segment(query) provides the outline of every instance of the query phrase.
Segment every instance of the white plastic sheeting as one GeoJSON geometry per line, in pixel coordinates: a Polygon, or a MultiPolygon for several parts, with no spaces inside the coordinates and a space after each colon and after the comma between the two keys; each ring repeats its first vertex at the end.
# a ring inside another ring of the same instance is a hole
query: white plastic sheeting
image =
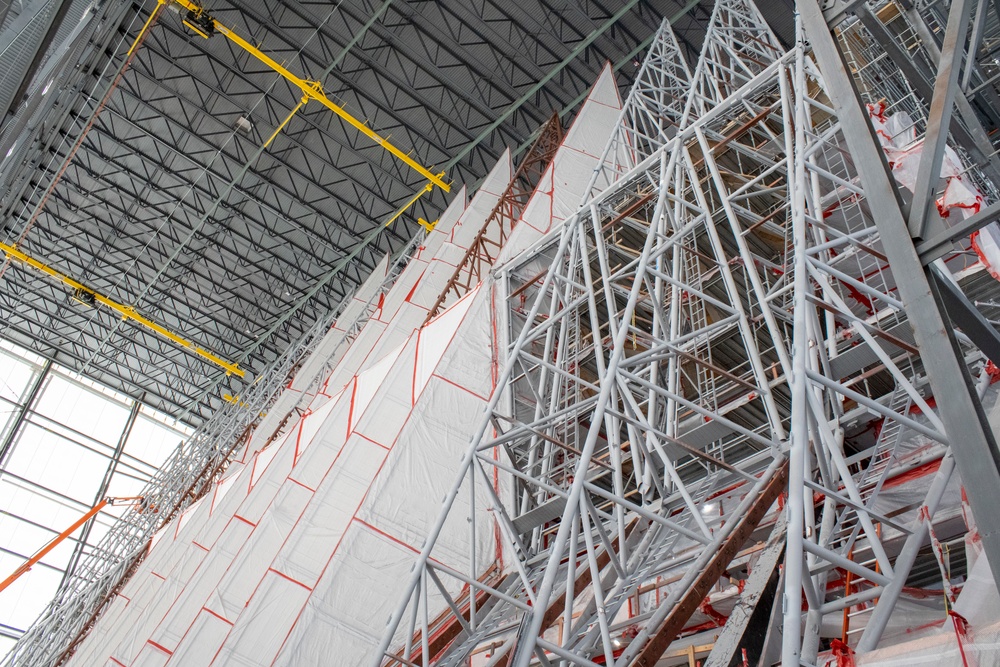
{"type": "MultiPolygon", "coordinates": [[[[390,257],[386,255],[357,290],[333,325],[313,351],[305,360],[299,370],[263,418],[250,439],[236,458],[243,459],[249,454],[253,454],[263,447],[281,425],[281,420],[301,401],[303,392],[309,389],[308,385],[327,363],[336,364],[349,347],[345,343],[351,326],[364,311],[375,296],[388,274],[390,257]]],[[[461,194],[456,200],[462,199],[461,194]]]]}
{"type": "Polygon", "coordinates": [[[589,192],[587,188],[594,175],[620,115],[622,102],[616,85],[613,72],[608,64],[602,71],[552,160],[542,176],[516,227],[508,239],[497,260],[498,266],[519,255],[547,233],[558,228],[563,221],[578,211],[589,192]]]}
{"type": "MultiPolygon", "coordinates": [[[[897,183],[912,192],[914,188],[923,148],[923,139],[917,140],[913,120],[904,112],[898,112],[887,116],[885,103],[868,104],[870,119],[897,183]]],[[[956,210],[962,219],[979,212],[984,203],[983,195],[964,173],[965,169],[960,157],[950,146],[946,146],[941,166],[940,177],[946,181],[944,193],[936,201],[937,212],[944,219],[949,219],[956,210]]],[[[979,259],[993,277],[1000,280],[1000,225],[993,222],[970,236],[970,244],[979,259]]]]}
{"type": "Polygon", "coordinates": [[[950,628],[940,634],[911,642],[871,652],[857,657],[856,664],[860,667],[1000,667],[1000,622],[978,629],[960,641],[954,630],[950,628]]]}
{"type": "Polygon", "coordinates": [[[995,279],[1000,280],[1000,225],[994,222],[972,234],[971,240],[972,248],[988,271],[995,279]]]}
{"type": "MultiPolygon", "coordinates": [[[[371,651],[396,600],[394,566],[403,577],[437,513],[444,485],[450,484],[492,386],[491,295],[488,289],[473,291],[332,397],[319,395],[308,413],[281,439],[233,469],[217,489],[165,530],[149,557],[78,652],[72,664],[170,665],[213,664],[324,664],[334,654],[339,665],[362,664],[371,651]],[[324,620],[324,631],[319,633],[309,620],[324,620]]],[[[446,527],[443,537],[452,555],[451,567],[468,567],[471,544],[467,525],[446,527]]],[[[476,537],[477,568],[486,569],[497,557],[493,530],[486,525],[476,537]]]]}
{"type": "MultiPolygon", "coordinates": [[[[447,280],[447,275],[436,280],[430,279],[431,267],[440,263],[447,253],[445,249],[452,240],[457,229],[469,223],[480,227],[486,215],[480,218],[478,212],[484,198],[491,209],[499,197],[481,189],[466,207],[464,188],[462,194],[444,212],[422,248],[404,269],[386,295],[376,315],[367,322],[330,378],[329,385],[331,389],[338,389],[356,373],[379,361],[388,351],[398,347],[426,318],[428,310],[447,280]],[[423,303],[428,299],[432,300],[430,304],[423,303]]],[[[511,171],[509,155],[504,154],[487,180],[509,179],[511,171]]],[[[449,277],[455,265],[451,265],[447,271],[449,277]]],[[[497,192],[501,192],[505,182],[497,192]]]]}
{"type": "MultiPolygon", "coordinates": [[[[72,665],[212,665],[329,664],[332,656],[343,666],[366,664],[398,599],[397,590],[439,513],[440,502],[451,483],[492,390],[495,361],[495,286],[491,278],[421,328],[427,313],[511,179],[510,154],[505,154],[467,207],[464,192],[457,197],[349,347],[339,343],[347,332],[340,320],[306,365],[321,367],[322,355],[346,352],[299,419],[265,449],[247,448],[211,493],[160,532],[146,559],[74,656],[72,665]]],[[[620,102],[610,69],[605,69],[546,174],[546,193],[532,197],[516,249],[525,247],[574,211],[617,117],[620,102]]],[[[473,534],[461,511],[452,512],[438,540],[442,562],[454,568],[482,572],[504,559],[494,525],[480,520],[473,534]]],[[[359,311],[377,286],[373,277],[350,306],[359,311]]],[[[489,491],[479,485],[476,507],[486,508],[489,491]]],[[[431,597],[432,612],[445,609],[443,599],[431,597]]],[[[293,384],[285,393],[298,400],[302,388],[293,384]]],[[[471,507],[468,496],[457,501],[457,510],[471,507]]],[[[505,481],[495,480],[501,496],[505,481]]]]}
{"type": "MultiPolygon", "coordinates": [[[[933,622],[911,630],[909,634],[918,637],[857,656],[855,663],[860,667],[907,667],[925,665],[937,667],[945,665],[967,667],[1000,667],[1000,624],[997,620],[1000,613],[1000,599],[986,559],[977,544],[970,555],[970,572],[965,585],[954,604],[952,616],[941,612],[933,622]]],[[[833,659],[825,664],[837,665],[833,659]]]]}
{"type": "MultiPolygon", "coordinates": [[[[868,104],[870,119],[897,183],[912,192],[915,186],[919,165],[923,150],[923,138],[917,140],[914,122],[906,112],[898,112],[887,116],[885,103],[868,104]]],[[[945,146],[939,177],[946,180],[946,187],[942,196],[936,201],[939,214],[944,218],[948,218],[953,210],[959,210],[964,217],[978,212],[983,202],[983,196],[964,174],[965,169],[959,156],[950,146],[945,146]]]]}

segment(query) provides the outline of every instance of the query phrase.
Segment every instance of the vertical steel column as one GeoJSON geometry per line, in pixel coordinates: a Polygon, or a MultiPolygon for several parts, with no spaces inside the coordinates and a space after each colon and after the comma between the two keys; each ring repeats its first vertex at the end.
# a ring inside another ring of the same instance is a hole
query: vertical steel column
{"type": "Polygon", "coordinates": [[[927,221],[928,211],[933,203],[935,189],[940,177],[940,171],[958,86],[959,73],[968,29],[969,0],[953,0],[949,13],[948,22],[934,85],[934,90],[927,121],[927,127],[916,180],[913,190],[913,198],[908,217],[908,226],[911,236],[918,239],[923,237],[927,221]]]}
{"type": "Polygon", "coordinates": [[[42,386],[52,366],[52,360],[47,360],[43,365],[39,374],[30,389],[27,397],[18,410],[17,414],[0,446],[0,477],[5,470],[6,461],[9,454],[28,414],[32,409],[39,395],[42,386]]]}
{"type": "Polygon", "coordinates": [[[972,31],[970,38],[967,57],[962,75],[960,88],[963,92],[969,89],[972,74],[976,66],[976,56],[982,40],[987,11],[989,7],[989,0],[979,0],[977,4],[975,15],[973,20],[972,31]]]}
{"type": "Polygon", "coordinates": [[[1000,581],[1000,519],[991,500],[1000,484],[1000,468],[995,440],[961,357],[951,325],[943,314],[939,299],[909,237],[898,193],[860,101],[850,73],[824,19],[817,0],[801,0],[798,4],[806,33],[813,46],[813,54],[826,81],[826,87],[844,130],[844,134],[855,163],[877,226],[919,349],[923,352],[922,359],[945,426],[949,443],[969,495],[995,580],[1000,581]]]}
{"type": "MultiPolygon", "coordinates": [[[[809,576],[805,561],[804,536],[807,524],[805,514],[805,493],[812,493],[805,488],[809,463],[808,382],[807,378],[809,347],[807,317],[808,276],[806,247],[805,192],[805,166],[801,146],[804,131],[802,102],[798,99],[803,86],[799,80],[796,95],[794,182],[801,186],[793,189],[791,205],[793,232],[794,274],[794,312],[791,379],[790,386],[792,419],[790,424],[788,494],[786,510],[788,523],[784,566],[782,665],[799,665],[801,654],[801,641],[803,580],[809,576]]],[[[803,38],[801,21],[797,21],[797,38],[796,79],[802,76],[802,62],[803,38]]]]}
{"type": "MultiPolygon", "coordinates": [[[[876,41],[899,68],[915,92],[929,103],[934,98],[934,89],[931,80],[931,73],[912,54],[905,50],[866,4],[861,4],[855,13],[870,35],[876,41]]],[[[981,123],[962,91],[957,91],[955,98],[962,123],[953,118],[949,124],[949,130],[952,136],[993,179],[1000,177],[1000,160],[994,155],[987,132],[981,123]]],[[[940,62],[940,53],[936,45],[930,46],[922,41],[930,59],[935,63],[940,62]]]]}
{"type": "MultiPolygon", "coordinates": [[[[112,478],[118,466],[126,443],[130,435],[141,407],[141,402],[137,400],[133,403],[103,479],[94,498],[93,505],[98,503],[106,496],[112,478]]],[[[60,589],[76,568],[97,517],[96,515],[84,526],[70,559],[67,564],[60,586],[60,589]]]]}

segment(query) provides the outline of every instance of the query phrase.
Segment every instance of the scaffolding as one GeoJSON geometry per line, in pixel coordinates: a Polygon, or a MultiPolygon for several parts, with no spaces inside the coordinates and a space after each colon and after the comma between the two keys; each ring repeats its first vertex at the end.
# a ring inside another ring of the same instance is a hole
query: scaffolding
{"type": "MultiPolygon", "coordinates": [[[[942,114],[917,96],[874,39],[864,38],[865,52],[850,46],[861,24],[839,27],[840,53],[865,61],[849,70],[829,57],[833,36],[816,3],[800,3],[822,73],[799,25],[795,48],[785,51],[749,0],[719,0],[691,78],[667,26],[660,31],[590,190],[595,193],[560,229],[525,255],[494,271],[505,281],[508,344],[504,369],[436,525],[421,554],[371,665],[461,665],[487,648],[490,664],[655,665],[718,580],[741,555],[750,537],[785,540],[783,633],[770,633],[784,665],[816,664],[824,615],[867,608],[868,622],[853,630],[852,645],[867,651],[877,646],[958,462],[977,518],[990,517],[988,477],[995,477],[992,436],[969,378],[978,375],[980,392],[989,384],[983,343],[945,324],[944,298],[928,298],[953,278],[944,263],[917,259],[902,223],[899,193],[935,198],[948,133],[937,130],[942,114]],[[445,567],[434,551],[437,531],[460,520],[497,523],[513,563],[501,578],[445,567]],[[884,169],[873,126],[876,112],[852,98],[853,74],[869,97],[898,113],[909,109],[906,139],[935,145],[937,160],[915,185],[884,169]],[[878,499],[885,480],[928,460],[941,462],[911,522],[886,513],[878,499]],[[449,511],[499,475],[513,480],[513,496],[459,517],[449,511]],[[863,448],[851,437],[875,421],[877,437],[863,448]],[[650,81],[660,84],[661,103],[649,105],[650,81]]],[[[989,162],[953,134],[960,173],[989,201],[996,200],[989,162]]],[[[729,664],[736,646],[719,644],[709,664],[729,664]]],[[[949,213],[944,194],[937,210],[949,213]]]]}
{"type": "Polygon", "coordinates": [[[386,308],[417,308],[420,314],[408,313],[414,327],[425,321],[425,314],[467,294],[476,282],[454,277],[446,281],[436,265],[430,272],[436,277],[423,276],[432,260],[451,271],[451,264],[436,259],[441,244],[449,246],[443,253],[465,252],[454,274],[480,276],[512,230],[527,197],[546,168],[562,136],[559,120],[555,115],[540,131],[537,140],[512,173],[509,155],[504,156],[491,176],[502,179],[497,195],[484,195],[492,211],[484,220],[471,210],[468,224],[459,230],[456,225],[465,208],[464,188],[436,226],[414,237],[391,263],[387,256],[363,285],[312,328],[267,369],[240,396],[227,396],[223,408],[170,457],[142,493],[145,505],[153,511],[127,512],[97,548],[88,555],[58,592],[54,600],[7,657],[4,664],[59,665],[71,662],[79,647],[138,571],[162,533],[180,525],[201,499],[215,495],[223,477],[234,478],[230,463],[254,470],[256,457],[267,449],[265,458],[278,449],[292,431],[298,432],[302,424],[345,376],[355,373],[366,355],[364,351],[407,331],[403,322],[382,340],[370,336],[382,333],[386,308]],[[407,299],[401,304],[396,296],[402,289],[407,299]],[[356,340],[366,331],[369,338],[356,340]]]}
{"type": "Polygon", "coordinates": [[[86,554],[60,587],[52,601],[4,660],[4,665],[63,665],[144,559],[157,532],[207,494],[229,466],[245,449],[263,449],[287,428],[290,415],[300,413],[329,374],[334,358],[346,348],[371,316],[382,297],[424,239],[420,233],[396,257],[383,275],[374,272],[374,285],[364,285],[344,299],[338,307],[319,320],[263,372],[241,396],[233,397],[174,451],[139,494],[144,500],[146,510],[125,512],[99,544],[86,554]],[[323,359],[307,368],[309,377],[299,374],[313,352],[325,341],[323,359]],[[347,310],[355,295],[364,295],[364,304],[360,311],[347,310]],[[300,387],[296,393],[284,391],[293,381],[300,387]],[[328,337],[336,322],[339,326],[332,344],[328,337]],[[350,313],[350,322],[338,322],[345,313],[350,313]]]}
{"type": "MultiPolygon", "coordinates": [[[[666,21],[658,31],[603,150],[587,152],[618,94],[604,74],[569,132],[552,119],[519,169],[504,155],[471,204],[458,195],[422,247],[417,240],[392,267],[384,262],[349,307],[323,321],[244,395],[236,397],[173,458],[143,494],[159,512],[130,512],[76,573],[5,664],[62,665],[141,562],[157,530],[203,496],[228,462],[240,455],[245,486],[199,528],[220,533],[245,499],[255,512],[228,543],[204,549],[205,571],[233,573],[227,582],[187,573],[176,582],[190,604],[156,626],[172,599],[147,601],[138,613],[156,615],[137,640],[107,631],[130,660],[163,635],[172,661],[195,655],[246,656],[273,600],[295,598],[276,612],[274,636],[260,641],[273,660],[317,655],[333,641],[306,639],[355,611],[369,622],[398,584],[387,572],[415,563],[377,648],[362,631],[351,634],[353,656],[365,653],[372,665],[653,667],[699,614],[723,629],[712,647],[690,645],[713,665],[732,665],[765,588],[774,599],[755,650],[763,664],[816,665],[824,661],[823,623],[842,618],[841,652],[879,648],[925,543],[934,536],[947,490],[959,475],[968,495],[968,532],[980,538],[994,574],[1000,574],[1000,520],[989,503],[1000,481],[994,437],[980,402],[998,373],[1000,339],[958,284],[971,264],[967,237],[997,216],[997,173],[980,116],[955,86],[962,76],[953,65],[971,3],[952,0],[947,20],[886,4],[863,5],[852,17],[824,16],[816,0],[800,0],[793,48],[781,45],[750,0],[717,0],[693,69],[666,21]],[[204,641],[174,632],[196,626],[201,606],[226,627],[204,641]],[[722,615],[707,601],[726,579],[740,614],[722,615]],[[888,497],[890,483],[920,472],[905,505],[888,497]],[[298,494],[292,519],[283,515],[274,494],[285,483],[298,494]],[[423,515],[427,499],[415,491],[446,493],[436,520],[423,515]],[[938,71],[930,87],[897,62],[906,53],[913,67],[938,71]],[[932,47],[920,34],[936,21],[945,23],[943,44],[932,47]],[[265,578],[282,581],[261,598],[246,592],[265,578]],[[403,554],[381,569],[375,555],[392,548],[403,554]],[[353,601],[343,594],[363,588],[378,600],[353,601]],[[323,581],[336,556],[347,574],[323,581]],[[303,608],[329,604],[297,627],[303,608]],[[450,488],[439,472],[458,468],[450,488]],[[470,408],[486,406],[477,422],[470,408]]],[[[967,90],[991,71],[978,65],[964,77],[967,90]]],[[[77,665],[104,651],[92,641],[77,665]]],[[[106,626],[128,617],[121,603],[106,626]]],[[[172,546],[195,544],[190,532],[172,546]]]]}

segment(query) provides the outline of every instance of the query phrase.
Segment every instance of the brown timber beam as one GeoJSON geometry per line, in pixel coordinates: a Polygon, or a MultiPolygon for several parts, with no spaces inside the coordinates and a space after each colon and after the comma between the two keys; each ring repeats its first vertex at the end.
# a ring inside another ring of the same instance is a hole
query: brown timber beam
{"type": "Polygon", "coordinates": [[[718,581],[780,494],[786,489],[788,470],[787,460],[762,490],[755,503],[709,563],[677,602],[673,609],[642,650],[631,667],[653,667],[685,626],[711,589],[718,581]]]}

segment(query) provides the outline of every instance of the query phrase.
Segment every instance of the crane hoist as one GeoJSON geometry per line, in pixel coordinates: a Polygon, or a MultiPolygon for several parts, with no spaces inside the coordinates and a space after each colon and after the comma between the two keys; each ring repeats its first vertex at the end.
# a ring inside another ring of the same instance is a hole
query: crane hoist
{"type": "Polygon", "coordinates": [[[158,334],[176,344],[189,349],[197,355],[225,369],[228,374],[234,374],[240,377],[245,377],[245,371],[235,363],[228,361],[184,338],[140,313],[133,307],[118,302],[96,291],[79,281],[27,254],[16,246],[0,242],[0,251],[9,258],[24,264],[64,284],[73,290],[72,297],[76,302],[89,307],[103,306],[118,314],[122,319],[132,321],[141,326],[158,334]]]}
{"type": "MultiPolygon", "coordinates": [[[[361,133],[425,178],[431,184],[446,192],[450,192],[450,185],[444,181],[445,172],[435,174],[418,162],[370,128],[366,121],[359,120],[326,96],[320,81],[304,79],[296,75],[255,46],[216,19],[204,8],[189,0],[172,0],[172,3],[187,11],[182,14],[182,24],[203,38],[208,39],[217,34],[221,34],[249,54],[299,88],[303,96],[302,101],[293,111],[292,115],[309,100],[316,100],[361,133]]],[[[287,123],[287,119],[279,128],[279,130],[287,123]]],[[[169,0],[160,0],[162,5],[169,0]]]]}
{"type": "MultiPolygon", "coordinates": [[[[367,122],[358,119],[327,97],[320,81],[304,79],[296,75],[213,17],[206,9],[190,0],[159,0],[156,9],[152,12],[128,51],[129,58],[139,46],[164,6],[173,6],[181,9],[183,25],[205,40],[219,33],[300,89],[302,95],[301,100],[270,136],[263,146],[268,146],[304,105],[311,100],[316,100],[358,131],[428,180],[426,184],[384,223],[387,228],[423,196],[437,188],[450,193],[450,184],[443,180],[446,172],[434,173],[370,128],[367,122]]],[[[80,304],[91,307],[102,305],[181,346],[188,348],[201,357],[225,369],[227,373],[242,377],[246,374],[237,364],[228,361],[198,346],[137,312],[135,308],[118,303],[38,260],[27,255],[14,245],[0,243],[0,250],[10,258],[24,263],[64,283],[73,289],[73,299],[80,304]]],[[[420,224],[430,232],[434,225],[421,219],[420,224]]]]}

